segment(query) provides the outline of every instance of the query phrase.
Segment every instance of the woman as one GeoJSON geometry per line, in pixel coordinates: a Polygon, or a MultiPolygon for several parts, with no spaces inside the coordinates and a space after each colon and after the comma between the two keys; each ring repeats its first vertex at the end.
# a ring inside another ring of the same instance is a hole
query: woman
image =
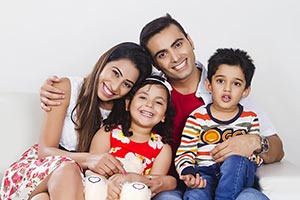
{"type": "Polygon", "coordinates": [[[18,161],[12,164],[5,174],[1,188],[1,194],[0,199],[67,199],[84,199],[82,182],[83,170],[89,169],[104,176],[125,171],[121,164],[112,156],[108,154],[97,155],[88,152],[92,138],[96,132],[101,126],[103,121],[108,115],[115,104],[117,105],[119,101],[124,101],[122,98],[136,88],[151,72],[151,61],[147,54],[142,50],[140,46],[134,43],[127,42],[119,44],[105,52],[99,59],[91,73],[83,79],[79,78],[65,78],[55,86],[65,91],[66,98],[62,102],[62,106],[52,108],[50,112],[45,113],[44,121],[40,137],[39,144],[32,147],[25,152],[18,161]]]}

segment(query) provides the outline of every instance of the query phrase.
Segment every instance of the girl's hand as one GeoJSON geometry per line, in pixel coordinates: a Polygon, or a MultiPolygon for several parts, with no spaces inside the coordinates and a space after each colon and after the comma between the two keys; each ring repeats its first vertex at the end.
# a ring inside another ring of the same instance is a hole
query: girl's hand
{"type": "Polygon", "coordinates": [[[162,191],[163,185],[163,181],[161,176],[151,175],[147,175],[148,180],[145,184],[150,188],[151,192],[151,197],[153,197],[158,193],[162,191]]]}
{"type": "Polygon", "coordinates": [[[108,181],[107,190],[107,198],[105,199],[110,200],[115,200],[120,198],[120,194],[122,189],[122,184],[121,184],[116,180],[117,181],[110,180],[108,181]]]}

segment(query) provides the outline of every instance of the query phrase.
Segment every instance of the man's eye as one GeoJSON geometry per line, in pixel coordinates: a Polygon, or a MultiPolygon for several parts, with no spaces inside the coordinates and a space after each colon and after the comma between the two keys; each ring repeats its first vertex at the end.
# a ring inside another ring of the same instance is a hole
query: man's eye
{"type": "Polygon", "coordinates": [[[160,55],[159,53],[157,57],[159,58],[163,58],[166,57],[166,53],[160,53],[160,55]]]}
{"type": "Polygon", "coordinates": [[[180,42],[177,42],[175,46],[177,47],[175,48],[178,48],[182,46],[182,41],[178,41],[180,42]]]}

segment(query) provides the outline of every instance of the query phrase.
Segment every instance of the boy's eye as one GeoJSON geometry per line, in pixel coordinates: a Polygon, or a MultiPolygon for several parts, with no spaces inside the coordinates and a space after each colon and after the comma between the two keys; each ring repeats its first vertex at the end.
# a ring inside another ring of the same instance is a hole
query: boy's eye
{"type": "Polygon", "coordinates": [[[241,83],[239,82],[234,82],[234,85],[237,86],[241,86],[241,83]]]}
{"type": "Polygon", "coordinates": [[[216,82],[219,83],[224,83],[224,80],[220,79],[217,79],[216,82]]]}

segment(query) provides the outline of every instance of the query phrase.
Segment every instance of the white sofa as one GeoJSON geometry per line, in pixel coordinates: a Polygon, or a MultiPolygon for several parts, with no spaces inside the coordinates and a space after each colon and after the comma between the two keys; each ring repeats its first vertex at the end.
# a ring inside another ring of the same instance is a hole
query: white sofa
{"type": "MultiPolygon", "coordinates": [[[[39,98],[38,93],[10,92],[0,92],[0,109],[1,113],[0,115],[1,129],[0,152],[0,156],[1,160],[0,165],[0,179],[2,179],[3,174],[10,164],[16,160],[26,148],[38,142],[39,132],[40,131],[43,112],[40,108],[39,98]]],[[[285,159],[281,162],[265,165],[258,169],[258,173],[260,178],[260,183],[265,194],[272,200],[277,200],[282,199],[293,200],[300,199],[300,187],[296,184],[300,183],[300,169],[285,159]]]]}

